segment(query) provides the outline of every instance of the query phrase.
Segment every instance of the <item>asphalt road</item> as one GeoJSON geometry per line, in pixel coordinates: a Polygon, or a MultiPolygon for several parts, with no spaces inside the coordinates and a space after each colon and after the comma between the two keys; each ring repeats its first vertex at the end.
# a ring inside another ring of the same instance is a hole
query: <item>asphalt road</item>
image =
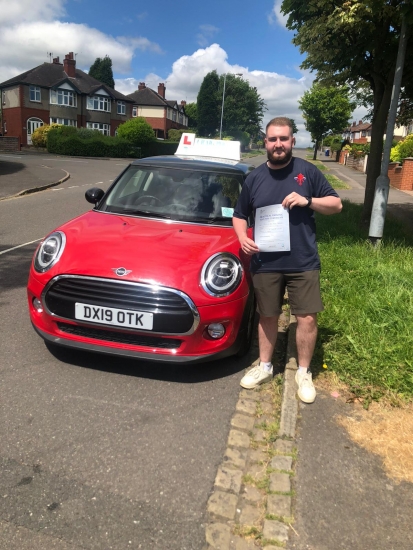
{"type": "MultiPolygon", "coordinates": [[[[31,327],[27,310],[25,289],[30,262],[38,240],[61,223],[89,209],[90,205],[84,200],[84,191],[91,186],[106,188],[128,162],[119,160],[53,159],[46,162],[70,172],[72,177],[59,187],[31,195],[0,201],[0,320],[1,342],[0,367],[1,400],[0,409],[0,547],[8,550],[91,549],[200,550],[204,543],[204,521],[207,500],[226,445],[230,422],[239,393],[239,381],[248,362],[232,359],[190,367],[163,365],[65,350],[49,350],[31,327]]],[[[22,162],[36,162],[25,156],[22,162]]]]}

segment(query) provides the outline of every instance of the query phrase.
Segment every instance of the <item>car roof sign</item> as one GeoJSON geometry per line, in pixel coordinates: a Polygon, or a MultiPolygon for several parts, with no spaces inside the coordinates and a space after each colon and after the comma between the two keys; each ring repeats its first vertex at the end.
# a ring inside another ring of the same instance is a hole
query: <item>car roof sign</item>
{"type": "Polygon", "coordinates": [[[240,142],[238,141],[219,140],[204,138],[197,138],[195,133],[183,133],[179,145],[175,154],[177,156],[187,158],[194,158],[206,160],[211,160],[231,163],[240,161],[240,142]]]}

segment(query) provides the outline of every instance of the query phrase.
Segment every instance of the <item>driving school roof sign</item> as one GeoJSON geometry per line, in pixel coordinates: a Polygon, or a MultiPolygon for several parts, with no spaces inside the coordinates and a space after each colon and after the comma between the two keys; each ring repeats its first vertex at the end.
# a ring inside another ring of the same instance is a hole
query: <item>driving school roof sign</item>
{"type": "Polygon", "coordinates": [[[179,156],[202,157],[210,160],[215,159],[225,159],[235,161],[240,161],[240,141],[235,141],[219,140],[204,138],[196,138],[196,135],[192,133],[183,133],[178,148],[175,155],[179,156]]]}

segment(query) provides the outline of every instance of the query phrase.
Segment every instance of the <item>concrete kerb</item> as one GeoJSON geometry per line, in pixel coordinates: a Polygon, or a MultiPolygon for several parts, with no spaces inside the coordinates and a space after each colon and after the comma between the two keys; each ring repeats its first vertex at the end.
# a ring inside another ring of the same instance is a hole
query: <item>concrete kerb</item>
{"type": "Polygon", "coordinates": [[[54,182],[40,186],[31,188],[21,191],[17,194],[11,195],[5,197],[1,197],[0,200],[4,200],[8,199],[17,198],[26,195],[45,190],[49,188],[54,187],[66,181],[70,178],[70,173],[62,169],[66,174],[65,176],[56,182],[54,182]]]}
{"type": "MultiPolygon", "coordinates": [[[[297,367],[295,341],[296,319],[291,315],[289,319],[288,338],[283,385],[279,430],[275,441],[266,438],[266,433],[262,428],[262,421],[275,419],[276,410],[269,394],[265,392],[265,385],[253,390],[241,389],[232,422],[224,458],[216,475],[213,491],[207,503],[208,522],[206,526],[206,544],[203,550],[257,550],[257,544],[266,550],[278,548],[288,541],[292,518],[292,502],[291,479],[295,453],[295,432],[298,409],[298,403],[296,398],[295,373],[297,367]],[[261,417],[256,418],[259,410],[261,417]]],[[[258,358],[247,369],[258,364],[258,358]]]]}

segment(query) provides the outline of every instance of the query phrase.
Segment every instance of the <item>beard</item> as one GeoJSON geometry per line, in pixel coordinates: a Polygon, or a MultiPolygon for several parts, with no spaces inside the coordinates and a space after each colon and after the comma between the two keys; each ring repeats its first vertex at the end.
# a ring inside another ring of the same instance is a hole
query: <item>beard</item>
{"type": "Polygon", "coordinates": [[[293,152],[291,148],[290,151],[286,152],[283,158],[278,158],[272,153],[268,151],[267,152],[267,157],[269,162],[274,165],[284,165],[289,163],[292,157],[293,152]]]}

